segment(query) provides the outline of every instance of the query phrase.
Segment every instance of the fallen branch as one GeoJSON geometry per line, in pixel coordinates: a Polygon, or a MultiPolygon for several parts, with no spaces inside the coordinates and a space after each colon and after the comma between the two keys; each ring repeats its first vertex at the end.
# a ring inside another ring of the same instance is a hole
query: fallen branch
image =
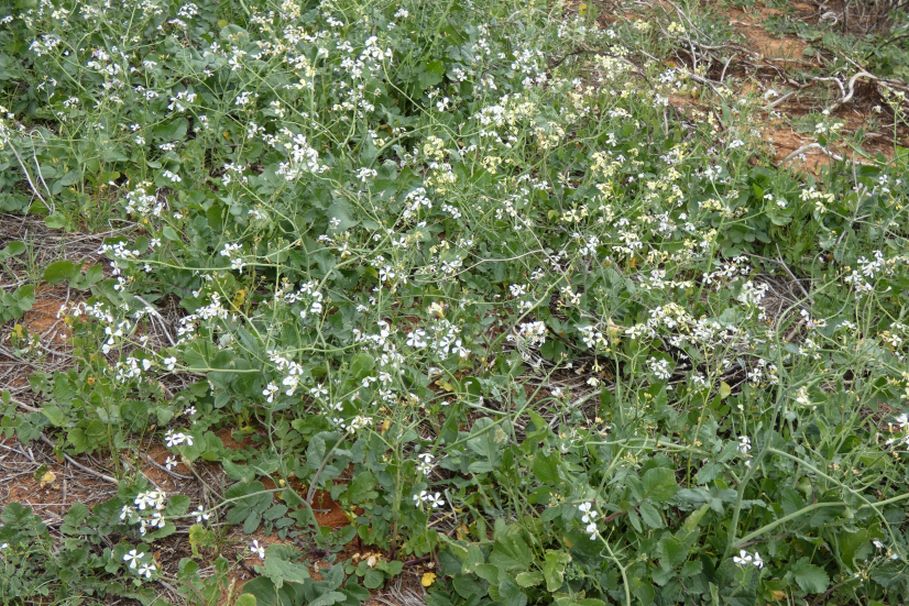
{"type": "Polygon", "coordinates": [[[805,152],[811,149],[818,149],[826,155],[836,160],[841,161],[845,159],[843,157],[827,149],[818,142],[813,142],[808,144],[807,144],[800,147],[789,154],[781,161],[781,165],[784,165],[793,159],[801,155],[805,152]]]}

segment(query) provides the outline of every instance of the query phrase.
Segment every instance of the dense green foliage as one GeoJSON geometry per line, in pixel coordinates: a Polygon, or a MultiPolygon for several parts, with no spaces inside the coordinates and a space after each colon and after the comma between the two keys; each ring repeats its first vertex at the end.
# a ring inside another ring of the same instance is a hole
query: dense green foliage
{"type": "MultiPolygon", "coordinates": [[[[53,533],[17,504],[3,510],[0,592],[5,603],[33,603],[40,595],[73,605],[120,594],[154,604],[156,583],[166,581],[192,603],[222,603],[231,556],[220,549],[227,525],[271,538],[239,604],[358,604],[412,560],[437,562],[427,604],[453,604],[897,604],[909,601],[908,343],[907,154],[885,163],[834,163],[817,176],[772,167],[751,118],[760,99],[705,87],[660,59],[686,40],[686,22],[621,19],[606,27],[555,2],[489,0],[245,2],[19,0],[0,28],[0,209],[43,218],[48,226],[70,232],[130,228],[103,245],[103,269],[60,260],[39,277],[83,293],[67,310],[74,364],[63,372],[31,375],[41,410],[32,413],[3,398],[2,431],[24,442],[47,434],[64,453],[127,456],[145,436],[164,442],[181,466],[217,461],[233,484],[203,516],[187,496],[157,492],[133,467],[123,467],[118,498],[91,509],[76,506],[53,533]],[[302,544],[336,552],[354,537],[382,555],[376,563],[340,562],[314,576],[302,544]],[[714,95],[715,111],[696,124],[680,118],[667,99],[695,91],[714,95]],[[311,506],[317,489],[329,493],[352,518],[343,529],[319,528],[311,506]],[[154,561],[154,544],[186,528],[193,555],[177,563],[154,561]],[[232,428],[252,446],[231,448],[218,435],[232,428]]],[[[0,292],[0,321],[15,321],[33,303],[34,284],[0,292]]],[[[835,139],[834,119],[818,116],[817,133],[835,139]]],[[[14,260],[26,247],[13,242],[0,255],[14,260]]]]}

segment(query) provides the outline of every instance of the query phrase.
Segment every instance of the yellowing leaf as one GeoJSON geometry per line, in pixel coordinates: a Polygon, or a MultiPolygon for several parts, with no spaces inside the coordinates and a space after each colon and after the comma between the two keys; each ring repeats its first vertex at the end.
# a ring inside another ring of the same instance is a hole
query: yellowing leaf
{"type": "Polygon", "coordinates": [[[242,306],[246,299],[248,291],[244,288],[240,288],[236,293],[231,302],[233,309],[238,310],[242,306]]]}
{"type": "Polygon", "coordinates": [[[39,487],[43,488],[54,483],[56,480],[56,475],[52,471],[48,470],[43,473],[39,481],[39,487]]]}
{"type": "Polygon", "coordinates": [[[436,385],[445,391],[449,392],[453,392],[455,389],[453,385],[444,379],[436,380],[436,385]]]}
{"type": "Polygon", "coordinates": [[[731,395],[732,391],[731,387],[727,382],[722,382],[719,389],[719,394],[721,399],[725,399],[731,395]]]}
{"type": "Polygon", "coordinates": [[[433,572],[425,572],[421,578],[421,585],[427,588],[431,586],[435,582],[437,575],[433,572]]]}

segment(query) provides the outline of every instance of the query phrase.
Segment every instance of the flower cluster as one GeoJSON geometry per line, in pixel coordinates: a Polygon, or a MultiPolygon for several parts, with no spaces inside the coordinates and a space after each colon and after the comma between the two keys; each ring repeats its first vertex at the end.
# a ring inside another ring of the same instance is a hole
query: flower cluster
{"type": "Polygon", "coordinates": [[[752,566],[761,570],[764,566],[764,562],[758,552],[750,553],[743,549],[744,550],[740,550],[739,554],[733,557],[733,562],[740,567],[752,566]]]}
{"type": "Polygon", "coordinates": [[[140,534],[144,536],[151,530],[164,529],[166,522],[163,513],[166,506],[166,494],[155,489],[138,493],[134,499],[132,505],[124,505],[121,509],[119,519],[131,525],[138,525],[140,534]]]}
{"type": "Polygon", "coordinates": [[[283,293],[283,299],[285,303],[298,305],[300,307],[298,314],[301,319],[305,321],[310,317],[318,317],[322,312],[324,308],[323,303],[323,295],[318,289],[318,283],[313,280],[301,284],[296,291],[283,293]]]}
{"type": "Polygon", "coordinates": [[[418,493],[413,495],[413,504],[419,507],[427,504],[431,509],[437,509],[445,506],[446,503],[439,492],[431,493],[426,490],[422,490],[418,493]]]}
{"type": "Polygon", "coordinates": [[[529,362],[533,361],[533,351],[537,349],[545,343],[548,330],[544,322],[540,321],[533,321],[529,322],[525,322],[516,327],[513,333],[507,336],[508,341],[514,344],[516,348],[520,353],[524,360],[529,362]]]}
{"type": "Polygon", "coordinates": [[[596,521],[599,514],[593,507],[593,502],[584,502],[578,505],[578,509],[581,515],[581,520],[585,525],[585,531],[589,536],[591,540],[595,540],[599,533],[596,521]]]}
{"type": "Polygon", "coordinates": [[[157,572],[157,565],[145,552],[141,552],[136,549],[132,549],[122,556],[122,560],[128,563],[128,568],[147,580],[151,579],[157,572]]]}

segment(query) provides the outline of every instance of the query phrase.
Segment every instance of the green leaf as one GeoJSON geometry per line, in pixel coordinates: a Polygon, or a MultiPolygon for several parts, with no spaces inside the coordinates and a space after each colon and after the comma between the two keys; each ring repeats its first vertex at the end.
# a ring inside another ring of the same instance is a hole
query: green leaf
{"type": "Polygon", "coordinates": [[[663,527],[663,521],[659,511],[651,502],[643,502],[640,507],[639,510],[641,518],[648,527],[656,529],[663,527]]]}
{"type": "Polygon", "coordinates": [[[522,572],[515,576],[515,581],[521,588],[527,588],[535,586],[543,582],[544,578],[542,574],[538,572],[522,572]]]}
{"type": "Polygon", "coordinates": [[[527,596],[515,582],[505,575],[500,576],[499,583],[497,588],[499,596],[497,603],[507,606],[525,606],[528,602],[527,596]]]}
{"type": "Polygon", "coordinates": [[[251,468],[249,466],[235,463],[225,458],[221,462],[223,468],[227,476],[234,481],[246,482],[252,481],[255,476],[255,471],[251,468]]]}
{"type": "Polygon", "coordinates": [[[558,468],[559,456],[554,453],[547,455],[538,450],[535,455],[532,466],[532,470],[536,478],[545,483],[552,485],[558,484],[559,479],[558,468]]]}
{"type": "Polygon", "coordinates": [[[375,365],[375,360],[373,356],[365,352],[361,352],[352,356],[350,364],[350,372],[353,378],[360,380],[372,371],[375,365]]]}
{"type": "Polygon", "coordinates": [[[321,595],[312,601],[308,602],[308,606],[329,606],[343,602],[347,600],[347,596],[343,593],[336,591],[331,591],[321,595]]]}
{"type": "Polygon", "coordinates": [[[296,583],[288,583],[279,588],[267,577],[262,576],[251,580],[244,584],[243,591],[255,597],[256,601],[256,606],[298,606],[303,603],[303,585],[296,583]]]}
{"type": "Polygon", "coordinates": [[[523,530],[516,525],[510,526],[506,525],[500,518],[495,525],[495,542],[488,561],[502,571],[526,571],[533,559],[531,551],[523,537],[523,530]]]}
{"type": "Polygon", "coordinates": [[[663,536],[658,545],[658,552],[661,564],[667,570],[675,568],[684,563],[688,556],[688,552],[687,545],[672,535],[667,533],[663,536]]]}
{"type": "Polygon", "coordinates": [[[61,213],[57,212],[49,215],[45,218],[45,224],[48,228],[55,229],[60,229],[64,227],[67,223],[66,217],[61,213]]]}
{"type": "Polygon", "coordinates": [[[256,510],[249,512],[243,523],[243,532],[246,534],[251,534],[256,531],[261,522],[262,515],[260,511],[256,510]]]}
{"type": "Polygon", "coordinates": [[[418,75],[418,80],[419,90],[424,90],[436,85],[442,81],[445,71],[444,64],[438,60],[431,60],[423,64],[418,75]]]}
{"type": "Polygon", "coordinates": [[[310,578],[309,572],[306,565],[292,561],[297,555],[297,550],[288,545],[275,544],[268,547],[266,551],[264,570],[263,574],[273,582],[279,590],[285,582],[303,583],[310,578]]]}
{"type": "Polygon", "coordinates": [[[103,279],[103,270],[101,266],[96,264],[87,268],[84,273],[78,273],[70,279],[70,286],[77,289],[86,290],[103,279]]]}
{"type": "Polygon", "coordinates": [[[2,249],[0,249],[0,262],[21,254],[26,251],[26,246],[24,242],[20,241],[11,241],[2,249]]]}
{"type": "Polygon", "coordinates": [[[68,420],[64,411],[57,406],[53,405],[46,405],[41,407],[41,412],[54,427],[64,427],[68,425],[68,420]]]}
{"type": "Polygon", "coordinates": [[[257,601],[254,595],[247,593],[243,593],[245,594],[240,595],[236,601],[234,606],[257,606],[257,601]]]}
{"type": "Polygon", "coordinates": [[[167,515],[174,516],[180,516],[185,515],[189,508],[190,500],[188,496],[180,494],[170,497],[166,510],[167,515]]]}
{"type": "Polygon", "coordinates": [[[181,239],[179,235],[174,228],[168,225],[163,227],[162,234],[164,238],[170,241],[180,241],[181,239]]]}
{"type": "Polygon", "coordinates": [[[810,563],[806,558],[801,558],[790,570],[794,579],[800,588],[807,593],[816,594],[822,593],[826,591],[829,584],[829,578],[826,572],[821,568],[810,563]]]}
{"type": "Polygon", "coordinates": [[[563,585],[565,568],[571,560],[571,555],[563,551],[547,550],[545,556],[542,568],[547,590],[551,592],[555,592],[563,585]]]}
{"type": "Polygon", "coordinates": [[[660,467],[648,470],[644,474],[642,479],[646,496],[658,502],[666,501],[672,498],[678,492],[678,485],[673,471],[669,469],[660,467]]]}
{"type": "Polygon", "coordinates": [[[175,141],[184,139],[188,130],[188,123],[187,119],[180,117],[156,126],[152,131],[155,137],[168,141],[175,141]]]}
{"type": "Polygon", "coordinates": [[[31,284],[26,284],[9,293],[0,290],[0,323],[19,318],[26,312],[32,308],[35,300],[35,286],[31,284]]]}
{"type": "Polygon", "coordinates": [[[200,524],[192,524],[189,529],[188,536],[193,557],[199,557],[201,548],[209,548],[215,546],[215,537],[214,532],[208,529],[204,526],[200,524]]]}
{"type": "Polygon", "coordinates": [[[363,577],[363,585],[368,589],[378,589],[385,583],[385,576],[377,570],[369,569],[363,577]]]}
{"type": "Polygon", "coordinates": [[[359,220],[354,218],[356,215],[350,205],[350,204],[343,200],[336,200],[329,208],[327,212],[328,217],[337,221],[338,223],[337,229],[343,231],[348,229],[358,224],[359,220]]]}
{"type": "Polygon", "coordinates": [[[685,533],[692,533],[696,531],[699,525],[701,520],[710,509],[709,505],[705,504],[687,516],[682,526],[682,531],[685,533]]]}
{"type": "Polygon", "coordinates": [[[557,606],[606,606],[606,604],[603,600],[595,598],[579,598],[564,596],[556,598],[554,605],[557,606]]]}

